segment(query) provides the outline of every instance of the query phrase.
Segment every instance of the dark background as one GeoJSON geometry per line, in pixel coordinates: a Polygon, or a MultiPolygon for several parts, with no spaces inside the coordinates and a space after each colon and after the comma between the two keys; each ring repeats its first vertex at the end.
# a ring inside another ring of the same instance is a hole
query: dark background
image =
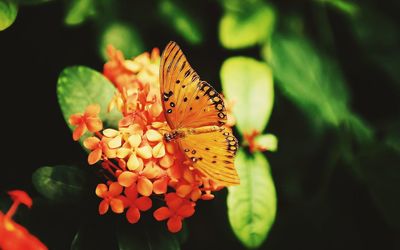
{"type": "MultiPolygon", "coordinates": [[[[329,129],[322,134],[316,133],[303,113],[277,88],[275,94],[275,104],[268,130],[279,137],[279,152],[267,153],[278,194],[278,211],[275,223],[262,249],[400,249],[400,239],[398,219],[387,215],[386,203],[382,204],[365,176],[369,176],[339,157],[331,167],[330,163],[339,142],[338,133],[329,129]]],[[[38,195],[31,182],[31,176],[34,170],[41,166],[61,164],[84,165],[86,156],[78,143],[73,142],[71,134],[63,118],[57,101],[56,86],[58,75],[65,67],[73,65],[85,65],[102,72],[103,61],[97,50],[97,28],[91,21],[76,27],[66,27],[63,22],[65,8],[61,1],[47,4],[21,7],[16,22],[7,30],[0,32],[0,46],[1,80],[3,97],[1,101],[2,113],[2,160],[0,178],[0,190],[23,189],[36,198],[38,195]]],[[[354,146],[361,163],[396,167],[382,175],[381,182],[385,183],[388,176],[397,182],[400,171],[399,151],[378,146],[393,131],[399,131],[400,98],[399,83],[376,65],[360,46],[344,15],[334,10],[329,10],[328,16],[335,41],[335,54],[343,71],[352,97],[351,106],[369,124],[375,128],[377,145],[364,150],[358,145],[354,146]],[[374,154],[376,158],[367,158],[374,154]]],[[[239,54],[259,58],[259,51],[254,48],[237,51],[226,50],[219,44],[217,23],[222,13],[221,7],[214,1],[195,2],[190,8],[204,14],[200,21],[204,23],[205,41],[201,44],[193,47],[150,17],[152,1],[138,5],[146,14],[139,15],[137,10],[132,12],[146,24],[138,25],[148,51],[153,47],[163,48],[169,40],[178,41],[185,51],[190,51],[190,62],[202,77],[211,81],[220,90],[219,70],[223,60],[229,56],[239,54]]],[[[199,203],[194,217],[188,219],[189,237],[182,249],[244,249],[231,231],[227,220],[225,203],[226,191],[217,193],[217,199],[211,202],[199,203]]],[[[78,226],[70,221],[79,221],[82,217],[76,208],[51,206],[42,216],[47,233],[37,226],[28,226],[52,249],[68,249],[78,226]]],[[[313,5],[311,1],[274,1],[284,18],[285,13],[296,11],[303,15],[309,28],[310,37],[315,38],[314,30],[313,5]]],[[[112,235],[113,228],[106,226],[112,216],[98,217],[104,236],[97,239],[103,247],[112,249],[114,239],[112,235]]],[[[387,1],[378,7],[386,15],[396,16],[394,25],[398,28],[398,11],[387,1]]],[[[399,208],[399,196],[392,196],[389,211],[399,208]]],[[[93,209],[93,214],[97,213],[97,200],[93,197],[93,204],[80,209],[93,209]]],[[[389,187],[395,194],[399,194],[400,185],[389,187]]]]}

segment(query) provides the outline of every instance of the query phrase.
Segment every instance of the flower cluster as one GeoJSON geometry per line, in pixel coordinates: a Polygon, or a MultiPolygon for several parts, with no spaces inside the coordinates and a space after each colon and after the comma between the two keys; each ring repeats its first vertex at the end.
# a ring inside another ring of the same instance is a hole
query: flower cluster
{"type": "Polygon", "coordinates": [[[0,210],[0,249],[7,250],[46,250],[47,248],[39,239],[34,236],[25,228],[12,220],[12,217],[16,211],[19,204],[23,204],[30,208],[32,205],[32,200],[25,191],[18,190],[14,190],[9,192],[8,193],[14,202],[6,214],[3,214],[0,210]]]}
{"type": "Polygon", "coordinates": [[[82,144],[90,151],[87,162],[91,165],[98,163],[106,172],[107,181],[98,185],[96,189],[96,195],[103,199],[99,206],[99,213],[104,214],[110,209],[115,213],[124,213],[129,223],[135,223],[139,221],[141,212],[147,211],[153,206],[152,198],[156,197],[167,204],[155,210],[153,214],[157,221],[167,220],[167,226],[170,232],[179,232],[182,227],[182,220],[193,215],[195,211],[195,205],[198,200],[209,200],[214,198],[212,192],[222,188],[192,167],[175,143],[164,141],[163,134],[170,129],[165,119],[160,95],[159,72],[159,66],[160,58],[158,49],[153,49],[151,53],[144,53],[131,60],[125,59],[121,52],[109,46],[108,53],[110,60],[105,64],[103,73],[115,86],[116,92],[109,104],[108,110],[117,109],[122,115],[117,128],[103,128],[102,122],[99,117],[100,107],[95,104],[89,106],[83,114],[75,114],[70,117],[70,123],[76,126],[73,136],[74,140],[79,140],[84,133],[88,131],[92,133],[90,137],[86,138],[82,144]]]}

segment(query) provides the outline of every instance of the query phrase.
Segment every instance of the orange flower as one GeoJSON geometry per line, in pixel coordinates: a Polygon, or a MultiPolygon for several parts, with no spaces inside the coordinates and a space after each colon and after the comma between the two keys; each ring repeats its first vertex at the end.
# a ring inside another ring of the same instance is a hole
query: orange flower
{"type": "MultiPolygon", "coordinates": [[[[102,131],[102,126],[97,126],[94,131],[90,125],[99,112],[93,109],[93,105],[88,107],[85,113],[71,116],[70,122],[77,127],[74,132],[74,137],[79,139],[86,129],[96,133],[84,141],[84,146],[91,151],[88,157],[88,161],[91,165],[101,161],[102,168],[106,170],[107,184],[99,184],[96,189],[96,195],[103,199],[99,205],[99,214],[105,214],[110,208],[114,213],[123,213],[126,207],[126,218],[131,223],[135,223],[141,218],[141,212],[147,211],[152,205],[151,196],[156,195],[164,199],[167,205],[156,210],[153,214],[156,220],[168,220],[167,225],[170,232],[178,232],[182,226],[182,220],[194,214],[195,202],[200,199],[209,200],[214,198],[212,192],[222,188],[204,176],[192,167],[183,152],[177,149],[178,145],[173,142],[166,142],[163,135],[169,128],[164,115],[160,93],[159,76],[159,64],[160,58],[158,49],[153,49],[152,53],[144,53],[132,59],[125,59],[121,52],[110,46],[107,51],[110,59],[105,65],[103,73],[113,84],[116,88],[116,92],[108,107],[109,112],[114,106],[122,115],[117,128],[106,128],[102,131]],[[174,190],[168,194],[167,190],[174,190]]],[[[228,115],[228,122],[235,123],[228,115]]],[[[96,124],[103,124],[97,120],[96,124]]]]}
{"type": "Polygon", "coordinates": [[[165,195],[165,199],[168,207],[162,207],[156,210],[153,214],[156,220],[160,221],[168,219],[167,226],[169,231],[173,233],[179,232],[182,228],[182,220],[189,217],[193,215],[195,211],[194,209],[195,203],[187,200],[180,197],[175,193],[169,193],[165,195]]]}
{"type": "Polygon", "coordinates": [[[101,158],[103,154],[109,159],[115,158],[116,156],[116,150],[112,149],[110,149],[106,140],[101,140],[96,137],[89,137],[84,140],[83,144],[87,149],[91,150],[91,152],[88,156],[88,162],[91,166],[92,165],[98,162],[101,158]]]}
{"type": "Polygon", "coordinates": [[[30,197],[23,191],[19,190],[15,190],[8,193],[14,201],[8,212],[4,215],[0,210],[0,249],[7,250],[44,250],[48,248],[37,238],[29,233],[29,231],[22,226],[12,220],[12,217],[16,211],[17,207],[21,203],[29,207],[29,209],[32,205],[32,201],[30,197]]]}
{"type": "Polygon", "coordinates": [[[103,198],[99,205],[99,214],[105,214],[108,210],[111,205],[112,212],[116,213],[123,213],[124,209],[123,199],[121,196],[122,190],[123,192],[123,187],[117,182],[112,182],[108,187],[104,184],[98,184],[96,188],[96,195],[101,198],[103,198]]]}
{"type": "Polygon", "coordinates": [[[118,177],[118,181],[121,186],[128,187],[133,186],[131,185],[136,184],[137,191],[144,196],[150,196],[153,191],[153,184],[151,180],[158,177],[160,174],[160,169],[156,166],[152,166],[152,163],[148,163],[145,167],[141,166],[135,171],[125,171],[121,173],[118,177]]]}
{"type": "Polygon", "coordinates": [[[261,144],[256,140],[259,135],[262,133],[258,132],[260,131],[254,130],[250,133],[244,133],[243,137],[244,141],[243,145],[245,145],[249,147],[249,151],[253,153],[259,151],[257,152],[267,151],[268,149],[266,146],[261,144]]]}
{"type": "Polygon", "coordinates": [[[125,191],[126,199],[124,199],[124,203],[125,207],[129,207],[126,213],[126,217],[129,222],[133,224],[137,222],[140,218],[140,211],[146,211],[150,209],[152,205],[152,202],[150,198],[145,196],[139,197],[138,198],[138,193],[136,187],[132,185],[128,188],[125,188],[125,191]]]}
{"type": "Polygon", "coordinates": [[[103,126],[102,122],[98,116],[100,112],[100,106],[98,105],[91,105],[89,106],[88,106],[83,114],[80,113],[71,115],[69,119],[69,123],[74,126],[76,126],[76,127],[73,133],[73,138],[75,141],[79,140],[82,135],[88,130],[91,132],[97,132],[101,130],[103,126]]]}

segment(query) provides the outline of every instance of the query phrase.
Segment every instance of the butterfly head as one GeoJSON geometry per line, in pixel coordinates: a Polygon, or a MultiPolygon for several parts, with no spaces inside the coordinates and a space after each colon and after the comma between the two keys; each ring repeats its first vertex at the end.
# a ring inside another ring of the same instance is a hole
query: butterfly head
{"type": "Polygon", "coordinates": [[[178,130],[174,130],[169,132],[164,133],[164,139],[166,142],[170,142],[179,138],[183,138],[185,135],[186,134],[182,131],[178,130]]]}

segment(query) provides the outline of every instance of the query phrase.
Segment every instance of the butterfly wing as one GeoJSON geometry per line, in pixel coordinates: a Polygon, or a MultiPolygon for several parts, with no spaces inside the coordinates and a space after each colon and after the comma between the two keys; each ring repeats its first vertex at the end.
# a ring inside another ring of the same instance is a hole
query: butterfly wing
{"type": "Polygon", "coordinates": [[[208,133],[194,134],[189,134],[178,141],[179,145],[186,156],[192,163],[193,167],[198,170],[206,176],[221,185],[226,186],[239,185],[239,178],[234,166],[234,157],[238,148],[238,143],[236,139],[229,128],[225,128],[221,131],[216,131],[208,133]]]}
{"type": "Polygon", "coordinates": [[[223,100],[219,94],[211,85],[204,81],[201,81],[197,73],[193,70],[179,46],[174,42],[170,42],[166,47],[162,55],[160,67],[160,77],[161,93],[166,119],[171,129],[184,128],[195,128],[203,126],[215,125],[220,126],[226,123],[226,112],[223,100]]]}

